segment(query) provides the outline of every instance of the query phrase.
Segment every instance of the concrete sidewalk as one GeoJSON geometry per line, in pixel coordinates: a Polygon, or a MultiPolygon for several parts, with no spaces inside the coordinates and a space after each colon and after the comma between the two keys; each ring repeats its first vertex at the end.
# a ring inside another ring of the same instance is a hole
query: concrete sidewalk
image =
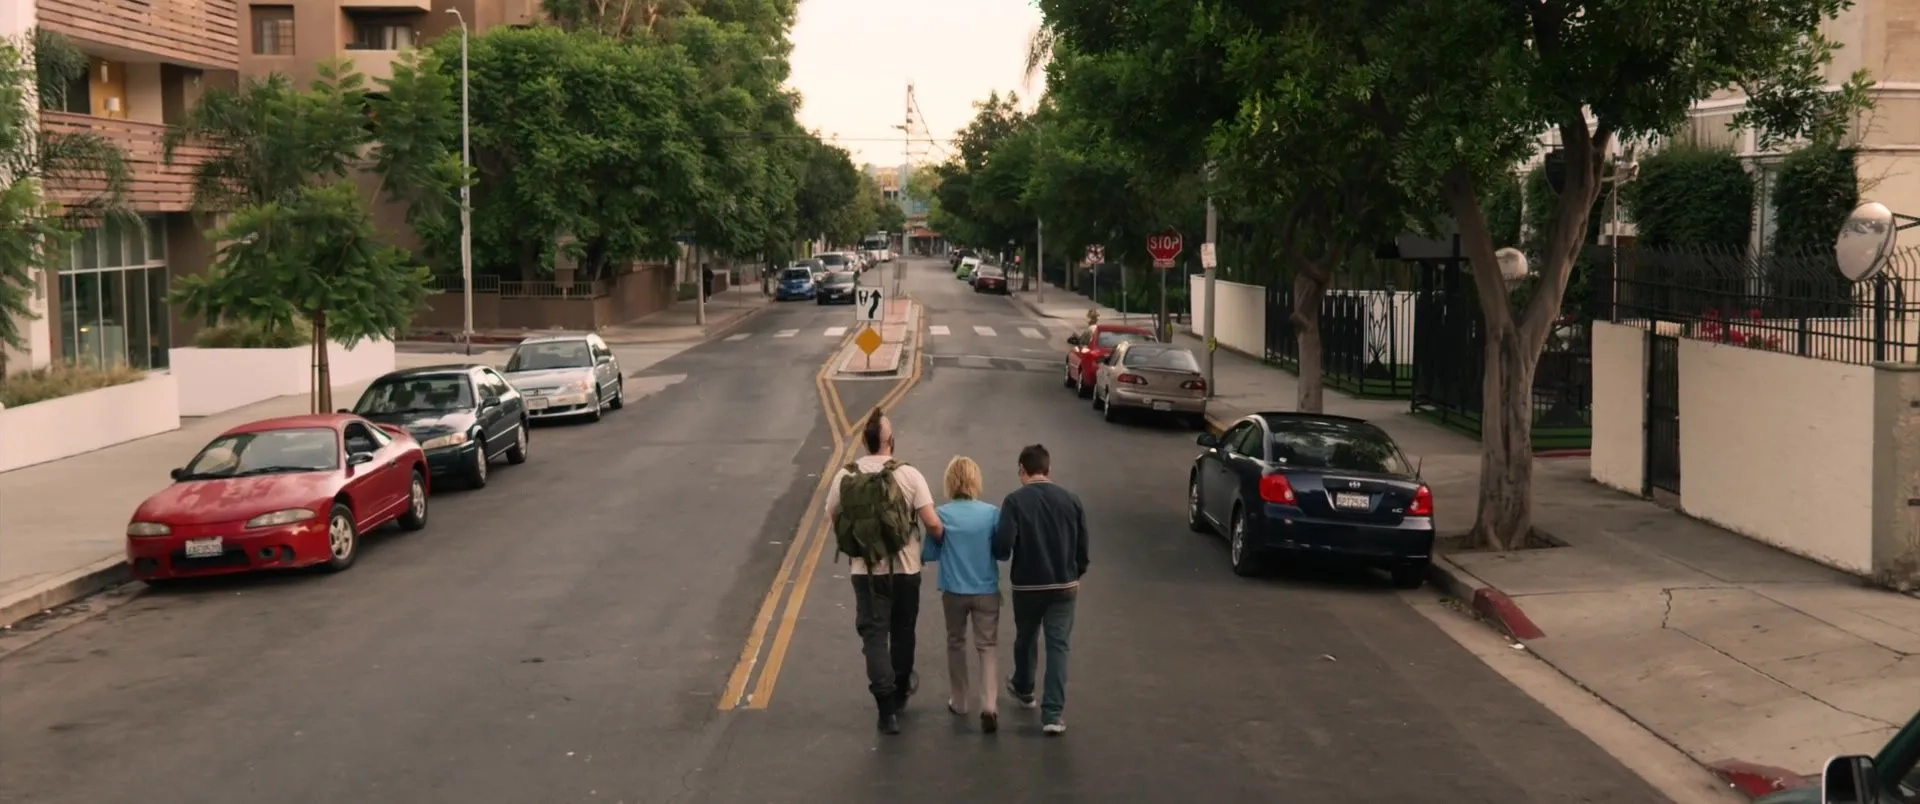
{"type": "MultiPolygon", "coordinates": [[[[693,300],[679,301],[668,307],[629,322],[602,328],[601,335],[610,343],[642,344],[702,341],[726,335],[769,307],[771,298],[762,294],[758,285],[732,286],[707,298],[705,325],[697,323],[698,307],[693,300]]],[[[510,329],[476,330],[475,343],[493,347],[515,344],[544,330],[510,329]]],[[[413,334],[408,339],[420,342],[457,342],[458,332],[433,331],[413,334]]]]}
{"type": "Polygon", "coordinates": [[[1045,318],[1065,320],[1084,325],[1088,310],[1098,310],[1100,321],[1114,323],[1134,321],[1151,321],[1155,314],[1136,312],[1123,313],[1110,307],[1098,305],[1084,295],[1047,283],[1042,290],[1025,292],[1015,291],[1011,295],[1015,301],[1036,315],[1045,318]]]}
{"type": "MultiPolygon", "coordinates": [[[[1869,587],[1862,580],[1590,482],[1585,457],[1537,459],[1534,490],[1536,527],[1565,546],[1509,553],[1469,552],[1444,556],[1437,577],[1457,596],[1470,599],[1539,657],[1751,796],[1801,783],[1835,753],[1875,753],[1920,705],[1920,599],[1869,587]]],[[[1411,415],[1405,401],[1361,401],[1327,390],[1326,412],[1368,418],[1383,427],[1417,460],[1434,493],[1443,531],[1459,531],[1471,524],[1478,490],[1479,443],[1411,415]]],[[[1225,422],[1257,410],[1294,410],[1297,385],[1294,375],[1235,353],[1216,351],[1214,417],[1225,422]]],[[[1184,332],[1177,339],[1199,352],[1200,340],[1184,332]]]]}

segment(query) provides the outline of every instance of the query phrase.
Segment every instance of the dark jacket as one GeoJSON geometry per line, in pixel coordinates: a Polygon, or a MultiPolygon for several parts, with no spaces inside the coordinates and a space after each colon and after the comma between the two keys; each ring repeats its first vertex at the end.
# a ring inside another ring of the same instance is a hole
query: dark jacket
{"type": "Polygon", "coordinates": [[[1009,579],[1013,591],[1039,591],[1072,589],[1077,587],[1089,564],[1087,524],[1083,507],[1077,496],[1052,482],[1042,481],[1027,484],[1006,496],[1001,506],[1000,518],[992,540],[994,556],[999,560],[1011,560],[1009,579]]]}

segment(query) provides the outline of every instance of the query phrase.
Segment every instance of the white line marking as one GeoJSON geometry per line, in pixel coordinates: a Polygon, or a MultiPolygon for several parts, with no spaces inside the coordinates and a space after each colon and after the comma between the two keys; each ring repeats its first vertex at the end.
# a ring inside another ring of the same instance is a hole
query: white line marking
{"type": "Polygon", "coordinates": [[[780,338],[790,338],[796,336],[800,330],[796,329],[786,329],[776,333],[773,337],[780,338]]]}
{"type": "Polygon", "coordinates": [[[724,340],[728,342],[737,342],[747,339],[751,333],[738,333],[726,337],[724,340]]]}
{"type": "Polygon", "coordinates": [[[929,335],[939,336],[950,335],[949,327],[945,325],[929,325],[929,335]]]}
{"type": "Polygon", "coordinates": [[[1034,339],[1044,339],[1045,335],[1038,329],[1030,327],[1021,327],[1020,331],[1023,336],[1034,339]]]}
{"type": "Polygon", "coordinates": [[[842,337],[847,331],[848,327],[844,326],[831,327],[825,330],[824,335],[828,337],[842,337]]]}
{"type": "Polygon", "coordinates": [[[991,327],[977,325],[973,327],[974,332],[978,335],[986,337],[991,337],[996,335],[995,331],[991,327]]]}

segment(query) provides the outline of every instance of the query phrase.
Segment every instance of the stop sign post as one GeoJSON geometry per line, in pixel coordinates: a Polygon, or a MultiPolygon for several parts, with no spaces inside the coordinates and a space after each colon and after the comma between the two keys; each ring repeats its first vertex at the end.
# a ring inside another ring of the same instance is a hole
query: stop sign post
{"type": "Polygon", "coordinates": [[[1163,270],[1172,268],[1183,247],[1182,237],[1177,231],[1169,229],[1148,237],[1148,250],[1153,259],[1154,268],[1163,270]]]}

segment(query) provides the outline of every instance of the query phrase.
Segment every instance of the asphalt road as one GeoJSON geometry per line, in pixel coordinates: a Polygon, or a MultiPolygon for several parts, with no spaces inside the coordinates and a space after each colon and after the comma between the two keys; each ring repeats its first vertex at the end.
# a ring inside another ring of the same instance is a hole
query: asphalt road
{"type": "MultiPolygon", "coordinates": [[[[374,539],[348,574],[226,580],[147,596],[0,659],[0,801],[113,803],[720,802],[1238,801],[1655,802],[1661,796],[1422,619],[1379,575],[1321,570],[1252,581],[1231,576],[1221,543],[1186,531],[1182,505],[1193,432],[1149,424],[1107,425],[1059,383],[1064,322],[1040,322],[1007,299],[975,295],[934,263],[915,263],[905,289],[926,306],[923,376],[894,409],[901,456],[935,477],[953,453],[971,454],[985,466],[990,498],[1012,489],[1017,448],[1037,440],[1054,450],[1057,478],[1089,504],[1094,556],[1077,623],[1067,736],[1042,738],[1034,715],[1003,704],[1003,731],[991,738],[944,712],[944,641],[930,576],[919,630],[921,687],[898,738],[877,736],[860,666],[844,564],[822,555],[795,602],[779,668],[755,708],[721,709],[722,692],[834,445],[812,380],[852,317],[848,309],[782,304],[727,337],[643,366],[629,362],[628,407],[597,424],[537,429],[529,465],[500,468],[485,491],[437,493],[428,530],[374,539]]],[[[839,383],[850,418],[878,399],[889,383],[839,383]]]]}

